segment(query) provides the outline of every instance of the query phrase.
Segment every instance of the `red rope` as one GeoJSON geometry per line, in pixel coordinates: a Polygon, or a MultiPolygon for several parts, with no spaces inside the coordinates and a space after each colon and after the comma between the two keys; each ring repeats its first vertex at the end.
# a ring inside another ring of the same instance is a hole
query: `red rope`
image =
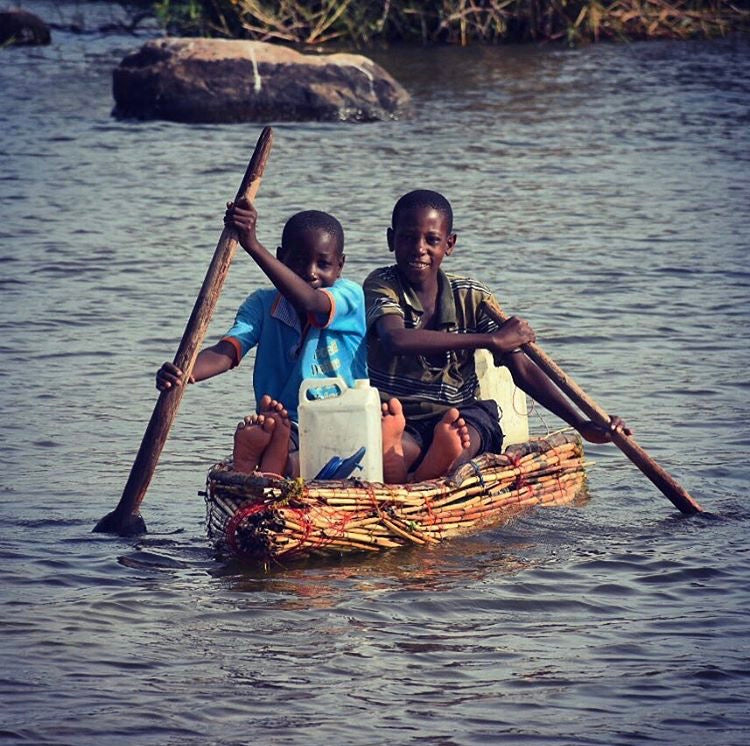
{"type": "Polygon", "coordinates": [[[344,535],[347,526],[355,517],[344,512],[338,512],[329,518],[327,529],[333,534],[328,536],[321,535],[315,536],[313,522],[308,518],[309,510],[286,506],[285,510],[292,512],[304,528],[304,533],[297,548],[289,552],[289,556],[301,552],[305,552],[308,548],[313,549],[321,548],[333,542],[334,539],[344,535]],[[334,516],[340,516],[339,520],[334,520],[334,516]]]}
{"type": "Polygon", "coordinates": [[[364,484],[371,501],[374,509],[379,517],[381,514],[380,506],[375,493],[372,483],[366,481],[364,484]]]}
{"type": "MultiPolygon", "coordinates": [[[[307,514],[310,511],[300,508],[294,508],[289,506],[285,506],[285,510],[289,511],[297,518],[299,523],[303,526],[304,530],[303,536],[300,543],[301,545],[308,542],[313,530],[313,526],[307,514]]],[[[310,542],[312,546],[315,546],[315,542],[310,542]]],[[[302,545],[298,548],[301,549],[302,545]]]]}
{"type": "Polygon", "coordinates": [[[248,505],[237,510],[227,523],[225,531],[227,545],[232,551],[240,554],[243,552],[238,548],[237,538],[237,534],[240,524],[246,519],[254,515],[267,509],[268,506],[264,503],[256,503],[248,505]]]}
{"type": "Polygon", "coordinates": [[[424,495],[424,502],[427,512],[427,513],[431,520],[433,525],[436,523],[436,517],[433,509],[432,500],[429,495],[424,495]]]}
{"type": "Polygon", "coordinates": [[[506,453],[506,454],[514,467],[514,468],[519,470],[519,474],[517,474],[513,486],[513,490],[519,490],[526,486],[528,482],[525,476],[520,472],[521,456],[517,453],[506,453]]]}

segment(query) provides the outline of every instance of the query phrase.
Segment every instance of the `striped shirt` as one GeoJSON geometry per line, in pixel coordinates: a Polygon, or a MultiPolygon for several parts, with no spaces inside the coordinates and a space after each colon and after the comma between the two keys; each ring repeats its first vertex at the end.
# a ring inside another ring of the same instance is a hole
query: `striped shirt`
{"type": "MultiPolygon", "coordinates": [[[[393,356],[385,349],[376,332],[376,323],[382,317],[392,314],[402,317],[406,328],[411,330],[420,326],[423,308],[415,292],[399,272],[395,264],[372,272],[364,282],[368,333],[368,365],[371,383],[378,388],[383,401],[395,396],[402,402],[407,419],[420,420],[438,415],[451,407],[459,407],[476,401],[478,389],[473,350],[447,351],[437,357],[411,354],[393,356]]],[[[490,290],[482,283],[469,278],[445,273],[440,269],[438,277],[439,296],[436,303],[435,328],[457,334],[494,332],[500,327],[484,310],[485,302],[500,308],[490,290]]]]}

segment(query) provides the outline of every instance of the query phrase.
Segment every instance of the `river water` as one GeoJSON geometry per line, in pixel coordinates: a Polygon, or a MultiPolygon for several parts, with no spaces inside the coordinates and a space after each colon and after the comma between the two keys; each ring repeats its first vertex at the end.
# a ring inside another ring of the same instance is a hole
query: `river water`
{"type": "MultiPolygon", "coordinates": [[[[340,216],[347,232],[347,275],[360,281],[371,268],[389,261],[383,236],[394,200],[410,188],[442,190],[454,204],[459,243],[447,267],[486,280],[509,310],[529,318],[543,347],[604,407],[625,417],[648,452],[683,484],[711,515],[685,518],[612,446],[590,446],[589,499],[574,507],[544,510],[443,546],[263,571],[218,560],[206,542],[201,490],[208,466],[228,452],[235,421],[253,408],[249,365],[188,390],[142,510],[150,532],[135,540],[90,533],[96,521],[116,505],[154,404],[153,373],[174,352],[220,233],[224,202],[233,196],[263,123],[215,127],[112,120],[111,69],[145,37],[57,31],[51,47],[0,49],[0,260],[1,264],[0,595],[2,601],[0,742],[11,744],[518,744],[746,744],[750,735],[750,565],[747,498],[749,429],[750,44],[745,40],[593,46],[581,49],[519,47],[388,51],[373,55],[409,88],[416,106],[413,120],[362,125],[280,124],[258,201],[261,239],[273,247],[290,212],[315,206],[340,216]]],[[[211,341],[223,333],[245,293],[267,282],[245,255],[238,255],[209,330],[211,341]]],[[[90,29],[110,17],[106,5],[30,2],[23,5],[61,23],[79,15],[90,29]]],[[[533,431],[559,426],[551,415],[534,413],[533,431]]]]}

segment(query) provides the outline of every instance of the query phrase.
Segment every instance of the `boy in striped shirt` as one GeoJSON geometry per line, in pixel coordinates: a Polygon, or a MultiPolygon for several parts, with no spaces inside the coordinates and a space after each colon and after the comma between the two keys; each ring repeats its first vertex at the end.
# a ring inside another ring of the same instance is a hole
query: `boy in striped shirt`
{"type": "MultiPolygon", "coordinates": [[[[609,431],[584,418],[538,366],[523,353],[520,346],[535,340],[534,331],[525,320],[513,316],[500,327],[485,309],[499,306],[488,288],[476,280],[443,272],[441,262],[452,253],[456,243],[451,205],[440,193],[420,189],[402,196],[394,207],[391,226],[387,231],[388,247],[395,255],[396,264],[373,271],[364,282],[368,331],[368,367],[372,384],[380,390],[383,406],[384,479],[391,484],[437,478],[483,451],[500,452],[503,438],[497,402],[477,400],[478,381],[474,366],[474,349],[490,349],[497,363],[508,366],[516,384],[541,404],[577,429],[589,441],[603,443],[612,439],[609,431]]],[[[613,416],[610,428],[627,430],[621,420],[613,416]]]]}

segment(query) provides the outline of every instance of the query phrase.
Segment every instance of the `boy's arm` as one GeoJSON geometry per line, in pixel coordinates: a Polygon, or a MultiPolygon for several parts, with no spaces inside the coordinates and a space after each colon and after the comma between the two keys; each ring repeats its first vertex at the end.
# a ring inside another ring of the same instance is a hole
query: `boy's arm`
{"type": "MultiPolygon", "coordinates": [[[[237,355],[235,348],[231,343],[225,340],[221,340],[217,343],[202,350],[197,357],[188,383],[192,383],[207,379],[227,371],[234,365],[237,355]]],[[[171,362],[165,362],[156,374],[156,387],[160,390],[165,390],[175,386],[184,385],[184,373],[171,362]]]]}
{"type": "Polygon", "coordinates": [[[582,416],[579,412],[550,379],[532,360],[520,350],[507,355],[504,360],[513,377],[514,382],[537,402],[577,430],[586,440],[596,443],[611,442],[611,431],[617,429],[630,435],[630,431],[619,417],[612,417],[609,430],[596,424],[582,416]]]}
{"type": "Polygon", "coordinates": [[[253,205],[247,198],[243,198],[238,204],[228,203],[224,222],[231,225],[237,230],[240,243],[245,251],[249,254],[276,287],[292,304],[297,310],[305,314],[311,313],[326,316],[331,313],[331,302],[329,294],[322,290],[313,288],[298,275],[264,247],[258,240],[256,235],[257,213],[253,205]]]}
{"type": "Polygon", "coordinates": [[[487,349],[496,354],[503,355],[514,350],[523,344],[535,341],[535,334],[527,321],[513,316],[495,332],[458,334],[426,329],[406,329],[403,317],[395,313],[391,313],[376,319],[375,329],[384,346],[391,355],[416,354],[436,354],[449,351],[487,349]]]}

